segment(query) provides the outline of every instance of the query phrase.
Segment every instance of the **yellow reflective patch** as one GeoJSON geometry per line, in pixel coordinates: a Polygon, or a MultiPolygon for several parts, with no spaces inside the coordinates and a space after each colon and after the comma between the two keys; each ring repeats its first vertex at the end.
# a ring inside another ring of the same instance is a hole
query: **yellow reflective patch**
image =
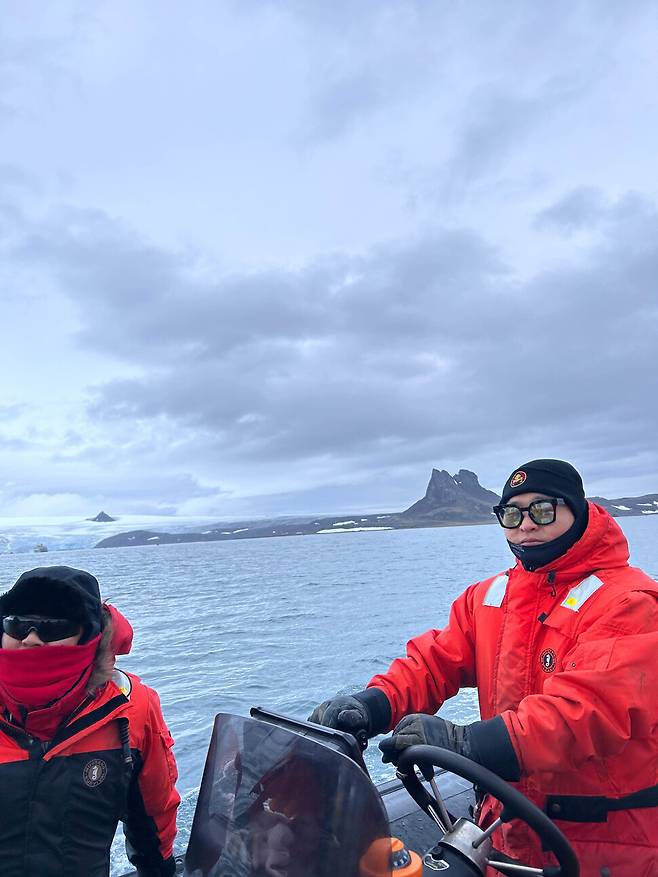
{"type": "Polygon", "coordinates": [[[112,680],[126,698],[129,698],[132,688],[132,684],[129,677],[122,671],[115,667],[112,677],[112,680]]]}
{"type": "Polygon", "coordinates": [[[570,590],[566,598],[560,605],[573,611],[579,611],[584,604],[599,588],[603,586],[603,582],[596,575],[591,575],[570,590]]]}

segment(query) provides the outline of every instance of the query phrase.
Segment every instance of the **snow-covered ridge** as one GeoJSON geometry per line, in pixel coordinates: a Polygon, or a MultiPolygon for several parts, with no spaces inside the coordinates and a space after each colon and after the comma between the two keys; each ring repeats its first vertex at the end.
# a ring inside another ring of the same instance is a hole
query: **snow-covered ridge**
{"type": "Polygon", "coordinates": [[[0,553],[34,553],[34,565],[49,565],[57,562],[49,557],[50,553],[70,549],[92,549],[105,535],[125,534],[130,543],[135,544],[137,537],[131,537],[135,530],[166,530],[170,532],[186,531],[215,521],[216,519],[193,517],[176,517],[160,515],[125,515],[111,522],[97,522],[84,518],[68,516],[60,517],[48,517],[0,518],[0,553]],[[47,551],[37,550],[37,546],[43,546],[47,551]]]}

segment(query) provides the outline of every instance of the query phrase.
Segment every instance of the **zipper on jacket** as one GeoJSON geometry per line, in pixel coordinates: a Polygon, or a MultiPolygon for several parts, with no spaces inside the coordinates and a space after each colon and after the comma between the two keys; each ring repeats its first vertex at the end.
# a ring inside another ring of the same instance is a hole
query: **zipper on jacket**
{"type": "Polygon", "coordinates": [[[28,866],[28,857],[32,844],[32,829],[34,822],[33,818],[34,802],[39,784],[41,773],[45,764],[42,756],[41,741],[33,740],[30,749],[30,760],[37,760],[28,804],[28,809],[26,823],[25,842],[23,852],[23,861],[26,874],[31,872],[28,866]]]}
{"type": "Polygon", "coordinates": [[[40,781],[40,776],[45,764],[44,756],[49,747],[49,743],[41,740],[31,735],[24,730],[17,727],[10,722],[2,720],[3,731],[14,740],[28,755],[28,763],[35,763],[31,786],[29,793],[25,835],[25,841],[22,855],[24,872],[29,874],[28,858],[31,847],[34,803],[40,781]]]}
{"type": "MultiPolygon", "coordinates": [[[[535,643],[539,635],[541,629],[539,625],[533,625],[530,631],[530,636],[527,645],[527,649],[525,661],[525,670],[523,686],[523,694],[521,699],[530,694],[530,683],[532,672],[532,662],[531,657],[534,653],[535,643]]],[[[538,587],[535,597],[535,612],[540,608],[542,600],[542,595],[538,587]]],[[[536,619],[543,623],[541,615],[536,619]]]]}
{"type": "Polygon", "coordinates": [[[0,727],[4,733],[16,742],[20,748],[27,752],[29,760],[35,760],[40,758],[45,750],[43,748],[43,742],[29,734],[24,730],[14,725],[9,721],[2,719],[0,722],[0,727]]]}
{"type": "MultiPolygon", "coordinates": [[[[546,582],[550,588],[549,596],[552,598],[556,597],[555,575],[556,575],[554,571],[549,571],[546,576],[546,582]]],[[[537,620],[540,624],[544,624],[550,613],[554,607],[552,605],[549,611],[543,611],[538,615],[537,620]]]]}

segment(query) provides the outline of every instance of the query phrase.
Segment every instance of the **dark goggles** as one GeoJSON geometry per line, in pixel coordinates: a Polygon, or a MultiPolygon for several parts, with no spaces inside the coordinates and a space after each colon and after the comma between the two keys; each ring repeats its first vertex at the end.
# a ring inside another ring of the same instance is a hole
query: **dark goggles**
{"type": "Polygon", "coordinates": [[[558,505],[566,505],[565,499],[559,498],[547,498],[533,501],[526,507],[522,508],[515,505],[497,505],[493,509],[501,526],[508,529],[515,529],[521,525],[523,518],[523,513],[527,512],[531,520],[538,525],[548,525],[554,522],[556,518],[556,509],[558,505]]]}
{"type": "Polygon", "coordinates": [[[68,619],[47,618],[39,616],[19,615],[9,615],[4,617],[2,621],[3,631],[11,637],[21,641],[25,639],[33,629],[36,632],[42,642],[51,642],[64,639],[80,633],[81,627],[79,622],[68,619]]]}

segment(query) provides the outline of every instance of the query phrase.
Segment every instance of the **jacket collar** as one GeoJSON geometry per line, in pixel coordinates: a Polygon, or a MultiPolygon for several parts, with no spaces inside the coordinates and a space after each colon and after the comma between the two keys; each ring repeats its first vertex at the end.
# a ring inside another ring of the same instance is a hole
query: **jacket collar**
{"type": "MultiPolygon", "coordinates": [[[[99,723],[126,713],[130,708],[130,700],[113,680],[109,680],[93,697],[87,698],[59,730],[48,746],[46,758],[52,757],[61,747],[84,737],[95,730],[99,723]]],[[[0,732],[7,734],[26,748],[30,747],[31,737],[23,729],[5,718],[0,716],[0,732]]]]}
{"type": "Polygon", "coordinates": [[[581,538],[561,556],[551,563],[532,572],[526,571],[518,560],[514,570],[526,575],[537,576],[542,578],[550,576],[551,581],[561,585],[585,578],[598,570],[628,566],[629,550],[627,540],[618,524],[604,508],[589,501],[589,519],[587,527],[581,538]]]}

